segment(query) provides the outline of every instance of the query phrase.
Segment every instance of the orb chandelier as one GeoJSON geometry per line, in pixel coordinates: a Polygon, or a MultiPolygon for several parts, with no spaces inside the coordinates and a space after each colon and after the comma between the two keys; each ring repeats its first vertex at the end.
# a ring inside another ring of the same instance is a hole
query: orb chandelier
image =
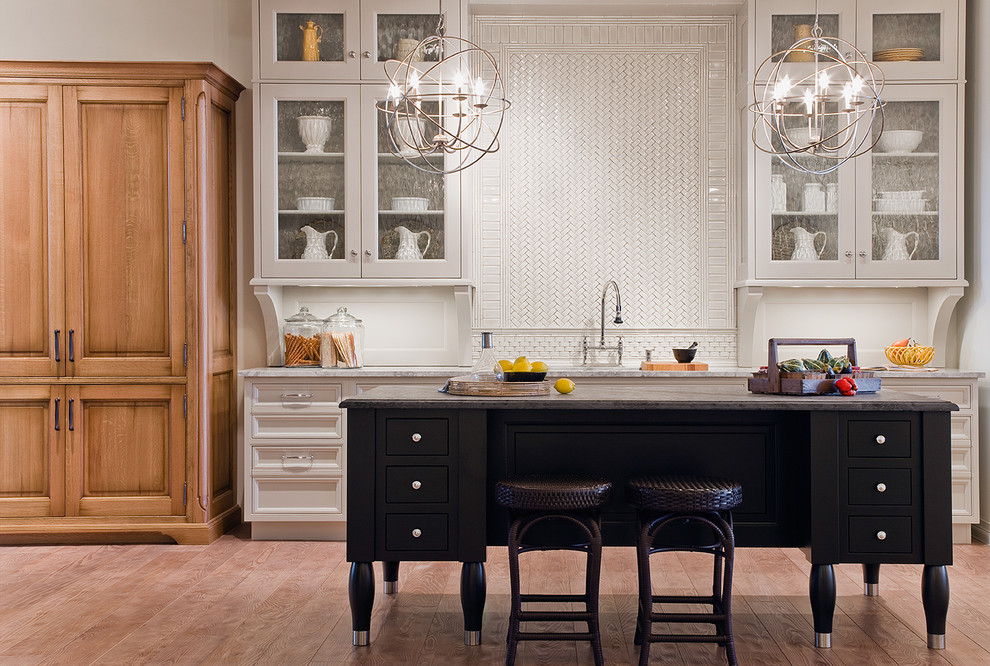
{"type": "Polygon", "coordinates": [[[753,143],[760,150],[780,158],[783,163],[796,170],[818,175],[831,173],[847,160],[864,154],[872,149],[883,130],[884,114],[880,96],[884,83],[883,72],[850,42],[835,37],[823,38],[818,22],[818,7],[816,1],[815,18],[810,37],[799,39],[790,47],[767,58],[758,68],[754,82],[754,102],[750,107],[755,116],[752,134],[753,143]],[[872,131],[877,122],[878,130],[872,131]]]}
{"type": "Polygon", "coordinates": [[[474,164],[483,157],[499,149],[498,135],[502,127],[504,112],[510,107],[495,59],[488,51],[465,39],[445,35],[445,16],[441,13],[436,34],[423,39],[404,58],[385,61],[385,71],[390,83],[387,98],[378,102],[377,107],[385,116],[389,150],[417,169],[438,174],[456,173],[474,164]],[[480,75],[485,69],[492,72],[487,83],[480,75]],[[437,60],[421,60],[425,57],[435,57],[437,60]]]}

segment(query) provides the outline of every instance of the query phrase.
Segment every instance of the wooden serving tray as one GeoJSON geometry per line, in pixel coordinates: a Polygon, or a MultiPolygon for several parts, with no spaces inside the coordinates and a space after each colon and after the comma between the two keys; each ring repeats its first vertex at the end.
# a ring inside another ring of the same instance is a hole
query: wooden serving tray
{"type": "Polygon", "coordinates": [[[454,395],[477,396],[537,396],[550,394],[551,384],[549,380],[538,382],[490,382],[466,381],[453,378],[448,382],[448,392],[454,395]]]}
{"type": "Polygon", "coordinates": [[[694,362],[684,363],[664,361],[642,361],[640,369],[643,371],[707,371],[709,368],[708,364],[703,362],[694,362]]]}

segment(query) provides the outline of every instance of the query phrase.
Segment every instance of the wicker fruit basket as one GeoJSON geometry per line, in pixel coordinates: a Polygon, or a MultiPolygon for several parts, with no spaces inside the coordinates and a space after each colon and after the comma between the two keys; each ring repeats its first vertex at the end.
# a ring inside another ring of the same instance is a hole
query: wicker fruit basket
{"type": "Polygon", "coordinates": [[[911,346],[896,347],[888,346],[884,350],[888,360],[895,365],[911,367],[922,367],[929,363],[933,357],[935,348],[931,346],[925,346],[915,345],[911,346]]]}

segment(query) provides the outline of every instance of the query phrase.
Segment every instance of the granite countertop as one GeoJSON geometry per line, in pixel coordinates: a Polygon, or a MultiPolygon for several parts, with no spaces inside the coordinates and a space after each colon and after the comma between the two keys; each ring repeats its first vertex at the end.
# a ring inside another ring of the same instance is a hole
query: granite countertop
{"type": "MultiPolygon", "coordinates": [[[[448,378],[470,373],[470,368],[455,366],[370,366],[361,368],[261,367],[239,370],[239,376],[254,378],[356,378],[379,377],[408,378],[448,378]]],[[[593,378],[744,378],[752,376],[753,368],[728,367],[713,367],[708,371],[640,371],[638,363],[634,366],[589,366],[551,365],[548,377],[593,378]]],[[[905,371],[889,370],[876,372],[876,376],[884,378],[938,379],[953,378],[981,378],[985,373],[956,369],[939,369],[934,371],[905,371]]]]}
{"type": "Polygon", "coordinates": [[[804,410],[883,411],[887,410],[936,411],[955,411],[959,408],[952,402],[884,389],[876,393],[851,396],[801,396],[754,394],[741,387],[708,388],[703,386],[676,387],[644,386],[617,387],[588,385],[570,394],[551,393],[547,396],[503,397],[459,396],[440,393],[433,386],[408,385],[404,386],[381,386],[342,401],[341,408],[460,408],[620,410],[635,409],[722,410],[804,410]]]}

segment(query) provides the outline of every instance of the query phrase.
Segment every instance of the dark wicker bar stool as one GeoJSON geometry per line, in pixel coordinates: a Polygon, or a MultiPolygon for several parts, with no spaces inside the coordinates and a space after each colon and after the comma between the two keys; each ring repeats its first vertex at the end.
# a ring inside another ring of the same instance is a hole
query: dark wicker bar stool
{"type": "Polygon", "coordinates": [[[511,606],[507,639],[506,665],[514,664],[519,641],[550,640],[591,641],[596,666],[604,663],[599,629],[599,588],[602,540],[600,525],[600,509],[610,498],[612,487],[611,482],[591,477],[565,476],[528,476],[499,481],[495,488],[496,503],[509,509],[508,551],[511,592],[511,606]],[[519,576],[519,554],[530,551],[558,549],[587,552],[585,594],[521,594],[519,576]],[[586,540],[571,544],[538,545],[525,543],[526,534],[535,524],[558,520],[577,527],[586,540]],[[588,632],[520,632],[520,623],[534,621],[575,621],[588,623],[588,632]],[[522,604],[528,602],[583,602],[586,610],[522,610],[522,604]]]}
{"type": "Polygon", "coordinates": [[[667,475],[639,477],[629,480],[626,486],[626,501],[637,510],[639,532],[637,539],[637,559],[639,586],[639,607],[635,642],[640,644],[640,666],[648,665],[650,645],[654,642],[716,643],[725,647],[728,663],[732,666],[736,664],[731,623],[731,587],[734,547],[734,539],[731,510],[740,504],[742,497],[742,485],[729,480],[694,476],[667,475]],[[711,595],[677,596],[652,594],[649,557],[652,553],[669,551],[707,552],[714,556],[713,586],[711,595]],[[666,527],[676,524],[692,526],[700,524],[710,528],[714,542],[668,544],[659,546],[654,543],[656,535],[666,527]],[[653,622],[713,624],[715,628],[715,634],[654,634],[651,627],[653,622]],[[706,604],[712,606],[712,613],[653,612],[656,603],[679,604],[706,604]]]}

